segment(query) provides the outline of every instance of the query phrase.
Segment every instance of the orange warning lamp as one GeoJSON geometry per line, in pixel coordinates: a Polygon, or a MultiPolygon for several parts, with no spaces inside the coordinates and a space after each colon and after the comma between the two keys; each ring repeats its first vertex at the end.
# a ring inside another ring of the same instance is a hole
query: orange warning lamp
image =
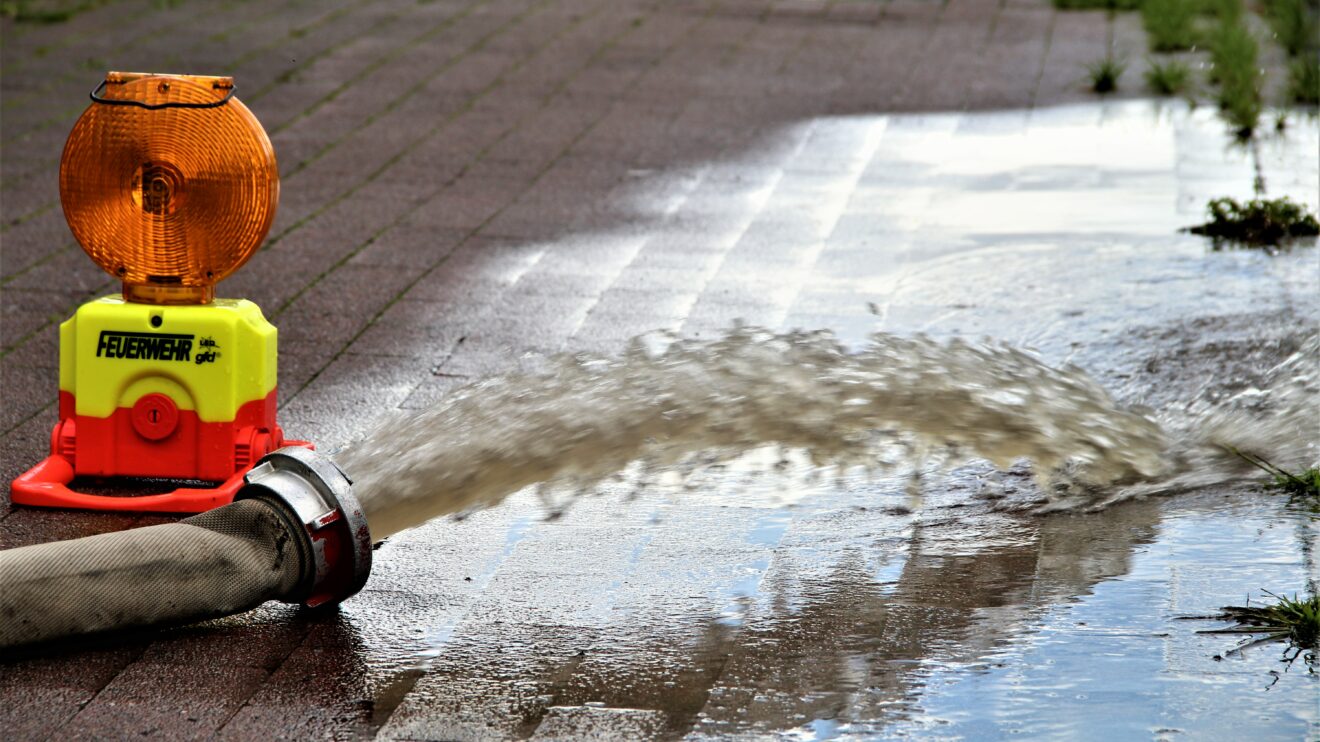
{"type": "Polygon", "coordinates": [[[67,141],[60,167],[61,201],[69,227],[86,252],[104,270],[123,281],[122,294],[88,302],[60,327],[60,419],[52,434],[51,455],[12,483],[12,500],[20,505],[197,513],[231,501],[249,467],[276,447],[309,443],[285,440],[276,420],[276,330],[250,300],[215,299],[214,286],[249,259],[270,229],[278,201],[278,171],[271,143],[254,115],[234,95],[233,78],[111,72],[91,94],[92,104],[77,121],[67,141]],[[161,495],[115,496],[78,493],[69,487],[76,476],[198,480],[219,486],[186,486],[161,495]]]}
{"type": "Polygon", "coordinates": [[[67,140],[60,168],[61,201],[71,230],[89,255],[101,267],[124,282],[124,298],[130,301],[163,304],[210,303],[215,284],[249,259],[271,226],[280,194],[274,150],[255,116],[235,97],[232,78],[111,73],[93,95],[94,102],[79,119],[67,140]]]}

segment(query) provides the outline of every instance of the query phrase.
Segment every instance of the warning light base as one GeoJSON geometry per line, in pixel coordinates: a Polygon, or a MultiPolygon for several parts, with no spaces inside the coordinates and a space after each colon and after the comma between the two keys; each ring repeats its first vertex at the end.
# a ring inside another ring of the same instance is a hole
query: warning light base
{"type": "Polygon", "coordinates": [[[286,440],[276,420],[276,331],[251,301],[222,299],[205,306],[167,306],[130,303],[115,296],[86,303],[61,327],[59,421],[52,431],[49,456],[11,484],[12,503],[35,506],[103,510],[196,513],[229,503],[243,483],[243,477],[260,458],[283,446],[313,447],[309,442],[286,440]],[[69,486],[77,476],[170,479],[219,483],[213,488],[184,486],[169,493],[122,497],[79,493],[69,486]]]}
{"type": "MultiPolygon", "coordinates": [[[[230,503],[243,484],[247,470],[238,472],[215,488],[180,488],[168,493],[137,496],[114,496],[79,493],[69,488],[74,476],[74,466],[62,455],[55,454],[48,457],[13,482],[11,489],[12,501],[16,504],[42,507],[115,511],[185,513],[199,513],[230,503]]],[[[285,444],[311,446],[303,441],[286,441],[285,444]]]]}
{"type": "MultiPolygon", "coordinates": [[[[11,500],[14,504],[41,507],[132,512],[198,513],[229,504],[244,483],[244,478],[254,464],[243,466],[215,487],[182,487],[166,493],[135,496],[97,495],[77,492],[69,486],[76,476],[74,457],[62,452],[77,450],[73,434],[64,430],[75,428],[72,424],[61,422],[52,431],[52,454],[13,481],[11,485],[11,500]]],[[[298,447],[314,450],[316,446],[308,441],[285,439],[277,426],[275,436],[261,436],[261,447],[254,451],[249,444],[235,444],[241,459],[252,462],[281,447],[298,447]]]]}

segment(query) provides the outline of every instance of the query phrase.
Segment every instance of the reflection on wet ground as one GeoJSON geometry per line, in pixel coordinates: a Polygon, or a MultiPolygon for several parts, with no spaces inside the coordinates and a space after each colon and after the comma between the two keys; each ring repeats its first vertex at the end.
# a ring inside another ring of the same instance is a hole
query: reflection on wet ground
{"type": "Polygon", "coordinates": [[[1124,535],[1109,543],[1130,552],[1123,570],[1072,596],[1066,596],[1009,633],[1007,642],[968,663],[925,662],[920,713],[900,727],[917,737],[995,738],[1012,735],[1095,739],[1191,737],[1195,739],[1304,738],[1320,723],[1315,677],[1301,660],[1286,664],[1282,644],[1262,644],[1237,653],[1232,637],[1197,633],[1206,623],[1172,618],[1213,614],[1223,605],[1262,599],[1258,586],[1281,584],[1297,590],[1315,590],[1315,563],[1306,564],[1300,551],[1314,549],[1317,537],[1315,513],[1257,501],[1260,493],[1248,490],[1227,494],[1207,493],[1186,502],[1131,505],[1103,518],[1053,518],[1043,524],[1042,557],[1054,547],[1056,558],[1088,557],[1059,543],[1075,539],[1077,528],[1113,531],[1135,527],[1147,534],[1135,541],[1124,535]]]}
{"type": "MultiPolygon", "coordinates": [[[[1004,513],[999,500],[1033,496],[1025,471],[998,477],[974,466],[928,481],[921,501],[910,501],[901,482],[854,483],[781,509],[775,492],[615,493],[581,503],[556,522],[540,522],[531,496],[457,523],[434,523],[384,546],[378,591],[445,574],[414,667],[422,668],[380,732],[403,739],[496,735],[784,736],[825,739],[839,736],[998,737],[1016,733],[1074,738],[1165,737],[1181,733],[1292,738],[1317,731],[1316,678],[1298,663],[1285,671],[1271,646],[1216,662],[1232,642],[1175,617],[1206,612],[1268,589],[1303,591],[1317,568],[1302,563],[1317,535],[1313,514],[1263,497],[1254,485],[1125,504],[1101,513],[1040,518],[1004,513]]],[[[1316,203],[1315,122],[1300,122],[1285,139],[1263,141],[1258,157],[1230,145],[1212,116],[1140,106],[979,115],[816,120],[803,140],[846,136],[859,145],[857,160],[810,175],[788,169],[756,196],[771,204],[809,183],[816,192],[814,207],[779,212],[787,222],[810,217],[831,241],[854,239],[856,251],[826,250],[802,259],[809,269],[781,326],[829,326],[859,341],[870,330],[998,337],[1038,348],[1050,361],[1079,363],[1132,401],[1159,406],[1242,387],[1289,354],[1318,318],[1316,255],[1304,248],[1272,258],[1256,252],[1213,252],[1202,240],[1179,234],[1213,195],[1248,195],[1257,168],[1272,191],[1316,203]]],[[[374,612],[358,604],[345,607],[369,657],[379,652],[374,612]]]]}
{"type": "MultiPolygon", "coordinates": [[[[1320,733],[1316,676],[1299,663],[1284,671],[1273,646],[1218,661],[1233,639],[1197,634],[1198,623],[1175,620],[1271,590],[1290,594],[1317,580],[1315,514],[1264,495],[1252,484],[1123,504],[1099,513],[1034,517],[1002,505],[1036,497],[1029,473],[973,466],[926,478],[920,499],[908,496],[905,481],[843,481],[834,492],[804,496],[734,482],[710,492],[605,491],[550,521],[530,492],[460,521],[434,522],[392,538],[377,551],[369,588],[332,615],[306,615],[278,606],[106,650],[8,667],[12,677],[36,678],[67,661],[149,675],[153,661],[205,663],[238,645],[263,672],[198,676],[199,692],[233,693],[219,736],[379,736],[390,739],[716,737],[1056,737],[1101,739],[1185,735],[1292,739],[1320,733]]],[[[1258,171],[1271,194],[1320,201],[1317,122],[1298,117],[1285,136],[1262,140],[1257,154],[1234,147],[1213,113],[1132,103],[1023,112],[818,119],[788,128],[742,158],[638,175],[628,207],[642,230],[564,239],[511,255],[522,277],[553,249],[604,258],[600,245],[675,245],[646,251],[653,271],[690,271],[691,292],[633,293],[630,306],[581,318],[569,347],[617,350],[618,335],[665,327],[693,335],[726,326],[736,315],[769,327],[830,327],[853,342],[872,331],[994,337],[1036,348],[1049,363],[1076,362],[1128,402],[1164,406],[1248,387],[1320,322],[1320,253],[1304,247],[1275,256],[1249,251],[1221,251],[1176,229],[1196,222],[1208,197],[1249,195],[1258,171]],[[702,252],[681,249],[727,239],[693,216],[754,205],[753,221],[721,226],[738,245],[702,252]],[[714,299],[722,282],[764,281],[765,302],[720,305],[714,299]]],[[[119,693],[114,682],[101,695],[160,714],[158,697],[119,693]]],[[[77,693],[30,682],[41,702],[77,693]]],[[[457,374],[476,373],[480,364],[456,354],[457,374]]]]}

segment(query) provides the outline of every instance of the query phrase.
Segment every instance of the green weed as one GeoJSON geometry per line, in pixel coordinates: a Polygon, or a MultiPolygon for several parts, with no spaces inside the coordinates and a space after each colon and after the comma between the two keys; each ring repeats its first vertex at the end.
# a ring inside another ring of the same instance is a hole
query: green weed
{"type": "Polygon", "coordinates": [[[1142,0],[1053,0],[1054,7],[1063,10],[1103,10],[1120,11],[1137,10],[1142,0]]]}
{"type": "Polygon", "coordinates": [[[1196,44],[1198,35],[1193,25],[1197,15],[1199,4],[1198,0],[1145,0],[1141,5],[1141,13],[1151,49],[1157,52],[1179,51],[1189,49],[1196,44]]]}
{"type": "Polygon", "coordinates": [[[1277,602],[1271,605],[1257,607],[1245,606],[1227,606],[1222,608],[1222,613],[1212,618],[1236,622],[1237,626],[1224,629],[1209,630],[1201,633],[1222,633],[1267,634],[1260,641],[1284,640],[1301,649],[1317,650],[1320,639],[1320,594],[1299,598],[1294,594],[1291,598],[1263,591],[1277,602]]]}
{"type": "Polygon", "coordinates": [[[1268,0],[1265,9],[1267,17],[1279,43],[1290,56],[1300,56],[1309,49],[1314,49],[1317,43],[1318,24],[1315,10],[1307,5],[1307,0],[1268,0]]]}
{"type": "Polygon", "coordinates": [[[1249,138],[1257,128],[1262,107],[1259,85],[1260,73],[1258,66],[1258,44],[1240,18],[1235,21],[1223,21],[1213,33],[1210,43],[1210,52],[1213,65],[1212,78],[1219,83],[1218,103],[1225,118],[1240,138],[1249,138]]]}
{"type": "Polygon", "coordinates": [[[103,4],[107,0],[4,0],[0,5],[0,16],[8,17],[19,23],[28,23],[45,25],[63,23],[80,13],[103,4]]]}
{"type": "Polygon", "coordinates": [[[1127,67],[1125,63],[1112,57],[1107,57],[1088,66],[1088,73],[1093,91],[1100,94],[1111,93],[1117,89],[1118,81],[1127,67]]]}
{"type": "Polygon", "coordinates": [[[1249,72],[1255,74],[1258,55],[1258,44],[1244,24],[1233,22],[1221,22],[1210,34],[1208,41],[1211,61],[1213,65],[1212,78],[1215,82],[1222,82],[1233,76],[1249,72]]]}
{"type": "Polygon", "coordinates": [[[1242,451],[1230,446],[1225,446],[1227,451],[1239,457],[1270,475],[1273,481],[1268,484],[1268,488],[1280,490],[1294,497],[1320,497],[1320,468],[1311,467],[1296,474],[1287,471],[1260,456],[1242,451]]]}
{"type": "Polygon", "coordinates": [[[1315,55],[1306,55],[1291,61],[1289,65],[1288,96],[1292,102],[1313,106],[1320,105],[1320,59],[1315,55]]]}
{"type": "Polygon", "coordinates": [[[31,2],[16,1],[0,3],[0,15],[11,18],[17,23],[52,24],[65,22],[74,15],[73,11],[66,9],[50,9],[35,7],[31,2]]]}
{"type": "Polygon", "coordinates": [[[1178,61],[1172,61],[1162,64],[1152,61],[1145,74],[1145,80],[1149,89],[1161,95],[1176,95],[1187,89],[1191,76],[1191,69],[1185,64],[1178,61]]]}
{"type": "Polygon", "coordinates": [[[1218,18],[1223,24],[1232,24],[1240,21],[1245,11],[1243,0],[1207,0],[1205,6],[1211,14],[1218,18]]]}
{"type": "Polygon", "coordinates": [[[1240,139],[1250,139],[1258,128],[1262,105],[1259,92],[1255,85],[1239,81],[1232,84],[1221,87],[1220,104],[1221,112],[1236,136],[1240,139]]]}
{"type": "Polygon", "coordinates": [[[1274,476],[1275,480],[1270,486],[1295,496],[1320,497],[1320,468],[1312,467],[1295,475],[1286,471],[1274,476]]]}
{"type": "MultiPolygon", "coordinates": [[[[1320,221],[1303,206],[1285,197],[1276,199],[1257,199],[1241,202],[1231,198],[1214,199],[1206,206],[1210,222],[1187,229],[1190,233],[1238,242],[1253,246],[1271,246],[1278,245],[1290,238],[1320,235],[1320,221]]],[[[1233,450],[1236,454],[1246,459],[1249,455],[1233,450]]]]}

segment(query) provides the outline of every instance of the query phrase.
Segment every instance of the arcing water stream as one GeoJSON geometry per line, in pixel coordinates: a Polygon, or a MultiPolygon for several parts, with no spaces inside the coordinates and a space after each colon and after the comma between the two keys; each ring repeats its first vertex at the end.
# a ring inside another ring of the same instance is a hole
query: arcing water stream
{"type": "Polygon", "coordinates": [[[1025,352],[1008,347],[874,334],[864,348],[851,352],[827,332],[776,332],[741,326],[715,341],[638,338],[620,359],[562,356],[544,373],[497,377],[462,388],[428,411],[388,423],[338,457],[350,473],[377,540],[443,515],[492,506],[527,486],[541,485],[544,496],[582,493],[637,463],[647,483],[674,474],[687,483],[709,466],[776,445],[780,470],[799,460],[814,470],[883,469],[982,457],[1003,468],[1019,458],[1032,461],[1051,508],[1093,507],[1131,496],[1191,488],[1242,475],[1243,464],[1224,447],[1253,451],[1288,467],[1313,456],[1319,341],[1316,337],[1272,373],[1270,389],[1249,390],[1214,408],[1192,406],[1166,421],[1168,432],[1141,411],[1122,408],[1080,368],[1051,368],[1025,352]]]}

